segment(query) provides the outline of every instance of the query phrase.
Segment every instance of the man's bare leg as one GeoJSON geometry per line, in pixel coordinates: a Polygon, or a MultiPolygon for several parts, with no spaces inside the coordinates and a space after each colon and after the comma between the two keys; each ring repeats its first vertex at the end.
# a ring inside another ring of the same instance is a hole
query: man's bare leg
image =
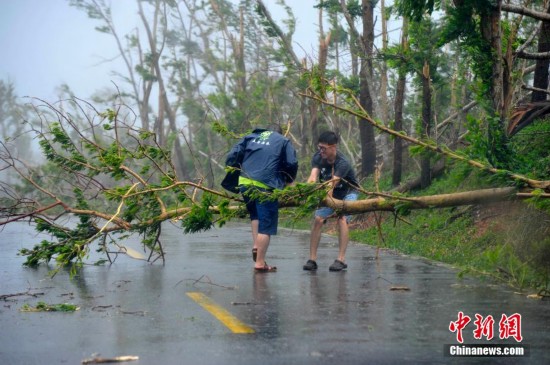
{"type": "Polygon", "coordinates": [[[270,241],[270,235],[263,234],[258,232],[257,237],[257,238],[255,242],[255,246],[257,247],[257,257],[255,267],[258,268],[264,268],[266,265],[265,258],[266,254],[270,241]]]}
{"type": "Polygon", "coordinates": [[[316,216],[313,223],[310,236],[310,259],[316,262],[317,258],[317,252],[320,241],[323,226],[324,222],[324,218],[316,216]]]}
{"type": "Polygon", "coordinates": [[[348,244],[349,240],[349,229],[346,218],[347,217],[343,216],[338,218],[339,240],[339,251],[338,258],[341,262],[345,262],[345,257],[348,244]]]}

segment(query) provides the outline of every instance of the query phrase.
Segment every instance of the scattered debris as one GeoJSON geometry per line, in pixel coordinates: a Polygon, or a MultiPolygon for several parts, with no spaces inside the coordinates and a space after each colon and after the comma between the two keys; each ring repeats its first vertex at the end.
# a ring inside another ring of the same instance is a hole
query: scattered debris
{"type": "Polygon", "coordinates": [[[90,309],[93,311],[104,311],[105,309],[113,307],[112,305],[97,305],[99,306],[95,306],[90,309]]]}
{"type": "Polygon", "coordinates": [[[120,311],[120,313],[125,314],[135,315],[142,316],[146,316],[147,311],[120,311]]]}
{"type": "Polygon", "coordinates": [[[394,291],[410,291],[410,288],[405,286],[393,286],[389,288],[391,289],[389,290],[394,291]]]}
{"type": "Polygon", "coordinates": [[[88,364],[109,363],[122,362],[131,361],[135,361],[139,360],[139,356],[116,356],[118,357],[109,358],[93,357],[95,358],[86,359],[82,360],[81,364],[88,364]]]}
{"type": "Polygon", "coordinates": [[[31,289],[30,289],[25,292],[23,292],[12,294],[6,294],[0,295],[0,300],[4,300],[4,301],[8,298],[20,296],[26,296],[39,297],[37,296],[46,294],[43,292],[39,292],[33,293],[32,294],[31,289]]]}
{"type": "Polygon", "coordinates": [[[210,285],[219,287],[230,290],[234,290],[238,288],[235,286],[225,286],[214,283],[211,280],[208,276],[204,275],[203,275],[198,279],[187,279],[181,280],[173,286],[175,287],[185,280],[188,281],[193,281],[193,286],[194,286],[198,283],[208,284],[210,285]],[[207,281],[202,281],[203,278],[207,279],[205,280],[207,281]]]}
{"type": "Polygon", "coordinates": [[[119,280],[117,281],[116,281],[112,284],[116,284],[116,287],[119,288],[126,284],[132,282],[129,280],[119,280]]]}

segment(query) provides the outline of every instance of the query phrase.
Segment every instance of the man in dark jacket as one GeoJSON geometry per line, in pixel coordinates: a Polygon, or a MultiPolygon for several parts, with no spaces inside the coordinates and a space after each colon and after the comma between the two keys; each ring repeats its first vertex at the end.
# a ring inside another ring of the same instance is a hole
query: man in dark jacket
{"type": "Polygon", "coordinates": [[[288,184],[292,183],[296,177],[298,166],[295,150],[290,141],[281,134],[280,126],[273,126],[267,129],[257,129],[239,141],[230,151],[226,160],[226,165],[241,169],[238,183],[251,219],[253,242],[252,256],[255,262],[255,271],[260,272],[276,271],[276,267],[267,265],[265,257],[270,241],[270,236],[277,234],[278,216],[278,200],[258,199],[257,193],[268,193],[276,189],[282,189],[288,184]]]}

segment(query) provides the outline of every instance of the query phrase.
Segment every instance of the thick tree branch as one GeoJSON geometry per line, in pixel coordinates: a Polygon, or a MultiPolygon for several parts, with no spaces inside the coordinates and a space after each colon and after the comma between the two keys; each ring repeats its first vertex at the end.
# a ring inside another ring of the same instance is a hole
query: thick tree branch
{"type": "Polygon", "coordinates": [[[504,11],[522,15],[525,15],[541,21],[550,21],[550,14],[544,12],[533,10],[529,8],[521,6],[506,3],[502,3],[501,8],[504,11]]]}
{"type": "Polygon", "coordinates": [[[470,165],[479,169],[495,174],[504,174],[515,180],[523,182],[533,188],[542,189],[546,191],[550,191],[550,181],[542,181],[531,179],[525,176],[508,171],[488,166],[478,161],[469,159],[443,146],[439,146],[434,142],[420,140],[407,135],[402,132],[396,131],[377,122],[371,118],[367,111],[363,109],[359,102],[352,93],[347,90],[338,90],[344,93],[354,103],[354,108],[352,108],[337,104],[318,95],[313,92],[303,93],[301,95],[315,100],[326,105],[355,116],[366,121],[371,124],[376,128],[395,137],[400,138],[431,151],[451,158],[455,160],[465,162],[470,165]]]}
{"type": "Polygon", "coordinates": [[[519,52],[515,54],[518,58],[526,59],[539,60],[550,59],[550,52],[528,53],[530,52],[519,52]]]}
{"type": "Polygon", "coordinates": [[[336,210],[352,214],[377,211],[396,211],[400,209],[424,209],[436,207],[439,208],[465,205],[482,204],[486,203],[506,200],[510,200],[518,198],[515,188],[495,188],[493,189],[487,189],[449,194],[444,194],[412,198],[408,197],[406,201],[396,199],[378,198],[354,201],[344,201],[327,198],[324,202],[326,205],[336,210]]]}

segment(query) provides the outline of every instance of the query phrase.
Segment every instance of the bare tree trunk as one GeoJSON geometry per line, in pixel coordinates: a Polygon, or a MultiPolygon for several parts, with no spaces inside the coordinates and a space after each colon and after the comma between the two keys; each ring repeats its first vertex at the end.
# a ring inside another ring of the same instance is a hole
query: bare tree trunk
{"type": "Polygon", "coordinates": [[[346,201],[331,199],[329,198],[325,199],[324,204],[334,209],[347,213],[363,213],[375,211],[395,211],[398,206],[405,206],[409,209],[424,209],[437,207],[439,208],[464,205],[483,204],[492,202],[510,200],[522,198],[522,195],[518,196],[515,188],[509,187],[507,188],[501,188],[485,189],[472,191],[411,198],[404,200],[400,200],[388,199],[383,197],[377,198],[354,201],[346,201]]]}
{"type": "MultiPolygon", "coordinates": [[[[395,124],[394,129],[397,131],[403,131],[403,115],[404,99],[406,84],[406,73],[402,68],[397,71],[399,75],[396,89],[395,104],[395,124]]],[[[401,183],[402,175],[403,147],[403,141],[399,138],[394,138],[393,161],[392,185],[396,186],[401,183]]],[[[403,53],[408,47],[408,20],[404,17],[401,39],[401,46],[403,53]]]]}
{"type": "MultiPolygon", "coordinates": [[[[390,104],[388,98],[388,83],[387,66],[385,60],[380,60],[378,64],[379,65],[380,79],[380,93],[379,110],[381,119],[384,124],[388,124],[390,119],[390,104]]],[[[381,157],[384,164],[389,163],[391,155],[390,153],[391,149],[391,142],[390,137],[384,134],[379,136],[379,154],[381,157]]],[[[381,0],[380,5],[382,16],[381,15],[382,35],[382,52],[386,53],[388,46],[388,34],[385,10],[385,0],[381,0]]]]}
{"type": "Polygon", "coordinates": [[[488,134],[489,160],[493,166],[501,166],[507,157],[505,125],[506,107],[504,97],[504,89],[502,60],[502,53],[500,21],[502,0],[497,0],[494,5],[488,8],[481,16],[481,28],[482,36],[489,45],[493,54],[492,65],[492,70],[489,91],[491,102],[491,109],[490,113],[495,117],[491,118],[488,127],[488,134]]]}
{"type": "MultiPolygon", "coordinates": [[[[537,89],[544,90],[548,90],[548,81],[549,75],[550,59],[537,59],[533,83],[533,87],[537,89]]],[[[550,22],[543,22],[539,37],[537,53],[550,52],[550,22]]],[[[547,98],[547,93],[535,90],[532,94],[531,100],[532,102],[545,101],[547,98]]],[[[547,14],[550,14],[550,7],[548,7],[547,14]]]]}
{"type": "MultiPolygon", "coordinates": [[[[320,8],[318,13],[319,31],[319,53],[318,66],[320,77],[324,80],[326,68],[328,55],[328,45],[330,41],[330,34],[325,38],[323,27],[323,10],[324,9],[320,8]]],[[[310,122],[310,126],[312,134],[312,143],[317,143],[319,135],[319,106],[317,103],[310,101],[308,104],[311,119],[310,122]]]]}
{"type": "MultiPolygon", "coordinates": [[[[422,129],[423,139],[428,140],[431,135],[431,112],[431,99],[432,97],[430,80],[431,76],[428,61],[425,61],[421,77],[422,77],[422,129]]],[[[428,187],[431,183],[431,177],[430,158],[429,154],[423,154],[421,158],[421,188],[423,189],[428,187]]]]}
{"type": "MultiPolygon", "coordinates": [[[[380,109],[382,121],[387,124],[389,120],[389,103],[387,93],[388,81],[387,70],[387,66],[385,61],[380,61],[380,87],[381,107],[380,109]]],[[[381,4],[382,22],[381,20],[382,28],[382,52],[386,53],[388,46],[388,34],[386,18],[385,14],[385,0],[381,0],[381,4]]]]}
{"type": "MultiPolygon", "coordinates": [[[[372,58],[373,52],[374,30],[373,16],[374,12],[374,4],[372,0],[362,0],[363,20],[363,35],[362,39],[365,51],[362,56],[361,60],[360,79],[360,102],[363,108],[371,115],[373,111],[373,101],[369,85],[372,79],[372,58]]],[[[366,177],[375,172],[376,156],[376,147],[374,129],[371,125],[362,119],[359,124],[362,151],[361,177],[366,177]]]]}
{"type": "MultiPolygon", "coordinates": [[[[157,49],[156,27],[157,25],[157,16],[160,11],[161,4],[159,0],[157,0],[155,4],[155,19],[153,31],[152,31],[143,11],[142,4],[138,0],[139,14],[141,18],[147,34],[150,48],[152,55],[152,62],[159,87],[159,123],[163,123],[164,118],[160,119],[161,114],[162,116],[161,109],[165,112],[169,122],[169,127],[170,131],[177,135],[179,134],[177,129],[175,112],[171,106],[168,98],[160,64],[160,56],[164,47],[164,43],[161,44],[160,49],[157,49]]],[[[176,171],[179,177],[184,179],[188,177],[184,161],[184,157],[181,144],[179,138],[176,138],[174,146],[176,171]]]]}

